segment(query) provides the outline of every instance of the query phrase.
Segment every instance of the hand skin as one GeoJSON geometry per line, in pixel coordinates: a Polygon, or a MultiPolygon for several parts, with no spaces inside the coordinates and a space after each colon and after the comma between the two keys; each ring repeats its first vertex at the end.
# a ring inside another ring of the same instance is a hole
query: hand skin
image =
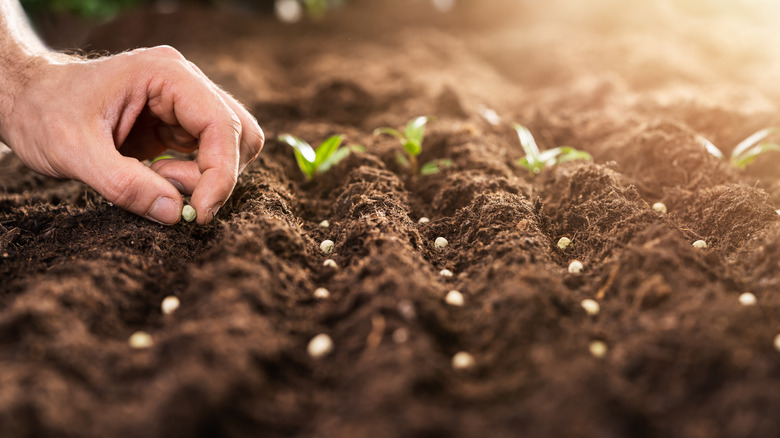
{"type": "Polygon", "coordinates": [[[137,50],[101,59],[85,60],[48,51],[27,26],[16,0],[0,0],[0,137],[28,167],[44,175],[83,181],[117,206],[162,224],[176,224],[180,219],[183,202],[181,193],[192,195],[191,203],[197,212],[197,224],[208,224],[234,190],[239,173],[256,158],[263,146],[264,136],[256,121],[243,106],[213,83],[195,66],[174,49],[166,46],[137,50]],[[139,161],[156,157],[169,149],[184,152],[199,150],[196,161],[160,160],[148,167],[139,161]]]}

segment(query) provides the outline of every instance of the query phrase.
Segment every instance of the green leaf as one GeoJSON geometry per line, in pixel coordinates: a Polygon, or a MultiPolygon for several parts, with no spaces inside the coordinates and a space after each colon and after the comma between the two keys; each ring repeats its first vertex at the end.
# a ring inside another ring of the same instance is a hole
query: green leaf
{"type": "Polygon", "coordinates": [[[592,161],[592,157],[589,153],[582,151],[576,149],[572,147],[565,146],[560,148],[561,152],[557,159],[557,162],[560,163],[577,160],[583,160],[592,161]]]}
{"type": "Polygon", "coordinates": [[[310,179],[314,173],[314,162],[316,158],[316,154],[309,144],[302,140],[289,134],[283,134],[278,137],[279,141],[287,144],[292,147],[298,164],[301,171],[310,179]]]}
{"type": "Polygon", "coordinates": [[[421,167],[420,172],[423,175],[430,175],[438,173],[444,168],[452,167],[453,161],[450,159],[438,159],[426,163],[421,167]]]}
{"type": "Polygon", "coordinates": [[[719,159],[725,159],[724,155],[721,150],[712,143],[701,135],[697,135],[696,138],[697,142],[703,146],[708,153],[719,159]]]}
{"type": "Polygon", "coordinates": [[[539,174],[541,171],[541,166],[542,166],[540,162],[535,162],[536,164],[530,163],[527,157],[523,157],[517,160],[517,161],[520,166],[528,170],[532,175],[539,174]]]}
{"type": "Polygon", "coordinates": [[[424,138],[426,125],[430,118],[426,116],[421,116],[411,120],[407,125],[405,129],[404,135],[407,142],[414,142],[421,148],[424,138]]]}
{"type": "Polygon", "coordinates": [[[780,145],[768,142],[763,142],[743,152],[738,157],[732,157],[731,162],[733,166],[742,169],[756,160],[761,155],[770,151],[780,151],[780,145]]]}
{"type": "Polygon", "coordinates": [[[322,173],[326,172],[333,166],[334,166],[344,159],[352,152],[350,148],[345,147],[338,149],[325,161],[318,167],[317,172],[322,173]]]}
{"type": "Polygon", "coordinates": [[[408,159],[404,155],[399,152],[395,153],[395,157],[398,163],[404,167],[409,168],[411,165],[408,159]]]}
{"type": "MultiPolygon", "coordinates": [[[[526,159],[529,165],[536,168],[536,163],[540,161],[540,154],[539,149],[531,132],[524,126],[515,123],[513,126],[516,131],[522,147],[526,155],[526,159]]],[[[539,173],[537,170],[533,173],[539,173]]]]}
{"type": "Polygon", "coordinates": [[[346,147],[354,153],[362,153],[366,151],[366,147],[362,145],[356,144],[351,144],[346,147]]]}
{"type": "Polygon", "coordinates": [[[322,142],[315,152],[316,156],[313,165],[316,172],[324,172],[324,170],[320,170],[321,165],[330,158],[332,154],[338,150],[343,140],[343,135],[335,135],[322,142]]]}
{"type": "Polygon", "coordinates": [[[386,127],[381,127],[383,128],[378,128],[373,131],[373,133],[375,136],[383,134],[390,135],[396,138],[402,142],[404,142],[405,138],[399,131],[392,128],[386,127]]]}
{"type": "Polygon", "coordinates": [[[417,156],[421,153],[422,149],[421,144],[417,142],[412,140],[407,140],[403,145],[405,151],[411,156],[417,156]]]}
{"type": "Polygon", "coordinates": [[[770,135],[778,132],[780,129],[776,128],[765,128],[753,134],[738,144],[732,152],[731,157],[732,157],[732,161],[750,149],[755,145],[763,140],[770,135]]]}

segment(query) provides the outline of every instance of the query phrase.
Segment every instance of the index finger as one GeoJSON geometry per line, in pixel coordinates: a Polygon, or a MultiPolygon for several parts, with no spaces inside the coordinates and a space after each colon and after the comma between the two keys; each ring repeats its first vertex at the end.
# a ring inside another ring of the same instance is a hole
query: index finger
{"type": "Polygon", "coordinates": [[[239,143],[241,138],[241,122],[236,114],[217,92],[208,79],[197,74],[186,62],[167,62],[162,67],[162,72],[150,83],[148,101],[149,109],[165,123],[173,125],[178,124],[198,140],[200,149],[197,160],[200,176],[193,192],[191,202],[198,215],[197,222],[202,225],[209,223],[218,210],[229,197],[235,186],[238,177],[240,153],[239,143]]]}

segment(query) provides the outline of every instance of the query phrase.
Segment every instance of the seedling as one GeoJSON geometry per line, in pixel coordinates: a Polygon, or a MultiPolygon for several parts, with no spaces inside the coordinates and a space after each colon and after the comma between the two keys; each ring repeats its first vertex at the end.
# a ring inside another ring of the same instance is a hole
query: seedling
{"type": "Polygon", "coordinates": [[[695,248],[700,249],[705,249],[708,247],[707,243],[703,240],[698,240],[694,242],[693,242],[692,246],[695,248]]]}
{"type": "Polygon", "coordinates": [[[453,166],[452,160],[448,159],[438,159],[426,163],[420,168],[417,157],[421,154],[423,141],[424,141],[426,125],[433,118],[426,116],[420,116],[409,121],[404,130],[403,134],[397,130],[392,128],[386,127],[379,128],[374,131],[374,135],[379,135],[383,134],[390,135],[398,139],[403,147],[405,154],[397,153],[396,158],[401,165],[409,169],[413,175],[417,174],[419,168],[419,173],[423,175],[429,175],[439,173],[442,169],[453,166]]]}
{"type": "Polygon", "coordinates": [[[189,205],[185,205],[182,210],[182,217],[185,221],[190,222],[194,221],[195,220],[197,216],[197,212],[196,211],[193,207],[189,205]]]}
{"type": "Polygon", "coordinates": [[[738,299],[740,304],[744,306],[754,306],[757,302],[755,295],[749,292],[745,292],[740,295],[738,299]]]}
{"type": "Polygon", "coordinates": [[[592,156],[586,152],[578,150],[572,147],[566,146],[557,147],[540,152],[539,148],[534,138],[529,129],[524,126],[515,123],[513,125],[517,133],[521,145],[526,155],[517,160],[518,164],[528,170],[533,175],[539,174],[544,168],[553,166],[559,163],[576,160],[592,160],[592,156]]]}
{"type": "Polygon", "coordinates": [[[292,147],[299,167],[307,179],[311,179],[317,174],[325,173],[333,166],[344,159],[352,152],[363,152],[365,148],[358,145],[350,145],[345,147],[341,147],[344,136],[340,135],[331,136],[320,144],[315,151],[308,143],[297,137],[288,134],[284,134],[278,137],[279,141],[287,144],[292,147]]]}
{"type": "MultiPolygon", "coordinates": [[[[740,169],[745,169],[745,167],[753,162],[762,154],[772,151],[780,151],[780,145],[764,140],[771,135],[780,133],[780,128],[767,128],[758,131],[739,143],[732,152],[728,160],[733,167],[740,169]]],[[[709,153],[719,159],[726,160],[726,158],[722,151],[705,138],[701,136],[697,136],[697,140],[702,144],[709,153]]]]}
{"type": "Polygon", "coordinates": [[[442,250],[448,246],[448,242],[446,238],[442,237],[437,237],[435,240],[434,244],[437,250],[442,250]]]}

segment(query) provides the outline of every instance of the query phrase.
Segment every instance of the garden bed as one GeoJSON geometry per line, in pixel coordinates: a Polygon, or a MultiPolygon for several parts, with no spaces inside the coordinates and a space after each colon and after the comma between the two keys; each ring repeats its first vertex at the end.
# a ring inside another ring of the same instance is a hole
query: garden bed
{"type": "Polygon", "coordinates": [[[742,172],[708,154],[696,136],[703,136],[726,151],[760,128],[780,125],[777,44],[766,22],[725,10],[701,15],[699,9],[631,5],[601,0],[591,10],[556,1],[542,7],[519,2],[473,2],[450,15],[438,15],[422,3],[405,4],[404,10],[378,10],[361,3],[315,24],[282,25],[270,19],[188,8],[170,16],[136,11],[93,33],[87,49],[116,51],[137,45],[173,44],[251,108],[269,139],[258,161],[247,169],[214,225],[159,226],[114,207],[84,185],[36,176],[9,154],[0,163],[0,436],[104,437],[251,436],[349,437],[680,436],[780,436],[780,352],[772,345],[780,329],[780,201],[779,154],[768,154],[742,172]],[[421,159],[451,158],[454,166],[434,175],[414,177],[396,162],[397,140],[372,135],[375,127],[399,127],[417,115],[432,115],[421,159]],[[274,139],[288,132],[315,144],[336,133],[367,147],[311,181],[304,180],[290,148],[274,139]],[[591,153],[594,160],[566,162],[534,176],[515,163],[523,154],[511,122],[526,124],[544,149],[566,144],[591,153]],[[308,341],[323,332],[333,340],[333,352],[315,360],[307,354],[308,341]],[[151,334],[151,348],[131,349],[127,339],[138,330],[151,334]],[[474,366],[454,370],[451,359],[460,351],[472,354],[474,366]],[[169,316],[159,310],[168,295],[178,296],[182,306],[169,316]],[[590,316],[580,304],[585,298],[598,301],[601,312],[590,316]],[[444,302],[450,289],[463,293],[463,307],[444,302]],[[746,291],[756,295],[757,304],[743,307],[737,298],[746,291]],[[323,255],[319,244],[327,238],[335,242],[335,253],[323,255]],[[594,340],[607,345],[602,358],[591,352],[594,340]],[[584,264],[579,275],[566,269],[575,258],[584,264]],[[573,241],[564,251],[556,245],[564,235],[573,241]],[[326,299],[313,297],[319,286],[330,290],[326,299]],[[449,240],[444,250],[433,246],[437,236],[449,240]],[[668,206],[666,215],[651,208],[658,201],[668,206]],[[322,266],[331,257],[339,267],[322,266]],[[708,248],[692,247],[701,238],[708,248]]]}

